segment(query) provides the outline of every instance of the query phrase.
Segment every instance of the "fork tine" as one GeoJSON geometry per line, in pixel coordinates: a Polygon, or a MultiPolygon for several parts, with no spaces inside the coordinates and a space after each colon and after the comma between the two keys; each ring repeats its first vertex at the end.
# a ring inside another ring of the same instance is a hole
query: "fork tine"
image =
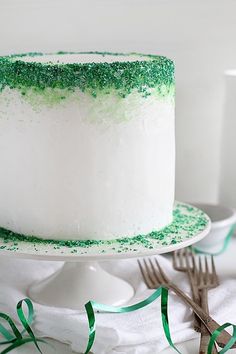
{"type": "Polygon", "coordinates": [[[161,277],[162,277],[161,282],[163,282],[168,283],[169,281],[168,277],[166,275],[163,271],[159,264],[159,263],[155,257],[155,262],[157,266],[161,277]]]}
{"type": "Polygon", "coordinates": [[[191,260],[192,262],[192,267],[193,275],[198,282],[198,270],[196,262],[196,257],[192,249],[190,249],[191,260]]]}
{"type": "Polygon", "coordinates": [[[190,249],[190,251],[192,262],[193,268],[197,267],[196,266],[196,258],[194,253],[192,249],[190,249]]]}
{"type": "Polygon", "coordinates": [[[180,252],[180,250],[176,250],[175,252],[174,250],[174,267],[177,268],[181,268],[182,266],[182,262],[180,252]]]}
{"type": "Polygon", "coordinates": [[[180,267],[183,267],[184,266],[183,261],[183,250],[181,249],[179,250],[178,251],[179,261],[180,263],[180,267]]]}
{"type": "Polygon", "coordinates": [[[198,271],[199,276],[198,278],[199,286],[203,286],[204,285],[203,272],[202,268],[202,264],[201,255],[199,258],[199,273],[198,271]]]}
{"type": "Polygon", "coordinates": [[[211,256],[211,260],[212,272],[213,282],[216,282],[217,285],[219,285],[219,280],[217,275],[215,265],[214,258],[215,257],[211,256]]]}
{"type": "Polygon", "coordinates": [[[152,271],[156,281],[156,285],[157,283],[160,284],[161,280],[159,275],[154,266],[153,262],[151,258],[148,258],[148,260],[150,264],[152,271]]]}
{"type": "Polygon", "coordinates": [[[208,282],[211,281],[209,272],[208,261],[206,256],[204,257],[205,259],[205,280],[206,284],[210,283],[208,282]]]}
{"type": "Polygon", "coordinates": [[[174,251],[172,255],[173,267],[176,268],[177,268],[177,251],[174,251]]]}
{"type": "Polygon", "coordinates": [[[193,279],[194,277],[196,280],[196,269],[190,266],[192,265],[190,263],[194,263],[192,261],[192,257],[191,252],[189,253],[186,249],[186,266],[190,279],[192,279],[191,282],[193,279]],[[190,257],[191,255],[191,262],[190,261],[190,257]]]}
{"type": "Polygon", "coordinates": [[[208,264],[207,258],[205,255],[204,259],[205,267],[205,273],[203,273],[204,281],[205,279],[205,284],[207,284],[211,283],[211,276],[210,276],[208,264]]]}
{"type": "Polygon", "coordinates": [[[185,256],[186,264],[187,268],[191,270],[192,268],[190,264],[189,251],[187,247],[185,250],[185,256]]]}
{"type": "Polygon", "coordinates": [[[151,286],[154,287],[155,287],[155,278],[152,271],[151,270],[149,265],[148,264],[146,259],[144,257],[143,262],[144,263],[147,275],[149,278],[151,282],[151,286]]]}
{"type": "Polygon", "coordinates": [[[152,283],[149,277],[147,272],[144,269],[140,260],[137,260],[138,262],[139,267],[144,280],[148,288],[152,288],[152,283]]]}

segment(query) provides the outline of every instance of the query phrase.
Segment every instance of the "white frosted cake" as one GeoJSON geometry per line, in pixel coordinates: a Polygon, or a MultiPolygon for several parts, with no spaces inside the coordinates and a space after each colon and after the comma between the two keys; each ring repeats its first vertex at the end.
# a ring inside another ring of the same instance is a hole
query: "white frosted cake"
{"type": "Polygon", "coordinates": [[[160,229],[171,223],[174,198],[175,164],[174,103],[174,65],[172,61],[162,56],[135,54],[89,53],[61,53],[54,54],[31,54],[0,57],[0,227],[19,234],[47,239],[68,240],[94,240],[113,239],[147,234],[160,229]]]}

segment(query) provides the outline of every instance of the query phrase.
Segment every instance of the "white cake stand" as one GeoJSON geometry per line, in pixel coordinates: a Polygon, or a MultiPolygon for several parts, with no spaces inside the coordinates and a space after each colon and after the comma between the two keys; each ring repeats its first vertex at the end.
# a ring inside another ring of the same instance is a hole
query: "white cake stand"
{"type": "Polygon", "coordinates": [[[50,306],[62,307],[74,309],[83,309],[86,302],[92,300],[109,305],[119,306],[129,301],[134,296],[134,291],[130,284],[121,279],[110,274],[101,267],[98,262],[104,260],[113,260],[117,258],[127,258],[156,255],[173,251],[185,247],[189,246],[199,241],[207,235],[210,229],[210,220],[208,216],[200,210],[187,204],[176,202],[174,210],[173,222],[165,228],[158,232],[151,233],[150,235],[111,241],[105,241],[91,244],[85,243],[65,245],[56,243],[53,241],[43,242],[35,239],[33,242],[21,236],[2,229],[0,231],[0,255],[29,259],[47,260],[54,261],[63,261],[65,262],[61,269],[49,277],[40,282],[33,284],[28,291],[29,297],[36,302],[50,306]]]}

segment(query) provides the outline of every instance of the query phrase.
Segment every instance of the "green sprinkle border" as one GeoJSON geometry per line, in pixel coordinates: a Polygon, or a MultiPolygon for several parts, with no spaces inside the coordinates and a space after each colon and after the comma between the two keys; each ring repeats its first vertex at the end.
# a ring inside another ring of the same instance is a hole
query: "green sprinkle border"
{"type": "Polygon", "coordinates": [[[192,237],[206,229],[209,224],[209,219],[205,213],[195,207],[182,203],[176,203],[173,212],[173,222],[164,228],[158,231],[154,231],[146,235],[138,235],[134,237],[125,237],[113,240],[87,240],[83,241],[79,240],[46,240],[34,237],[18,234],[4,228],[0,228],[0,252],[3,250],[18,252],[23,243],[32,246],[35,252],[42,252],[42,246],[45,246],[45,250],[44,254],[50,253],[50,249],[56,250],[58,254],[69,253],[67,252],[83,255],[88,254],[95,249],[101,254],[112,252],[117,253],[138,252],[140,248],[153,249],[156,247],[174,245],[192,237]]]}
{"type": "Polygon", "coordinates": [[[174,65],[173,61],[163,56],[137,53],[86,52],[61,52],[44,54],[42,53],[29,53],[14,55],[0,57],[0,92],[7,87],[11,89],[18,89],[22,95],[26,95],[28,90],[32,90],[36,93],[41,93],[47,89],[57,89],[72,91],[79,89],[90,94],[95,98],[100,92],[108,94],[114,91],[121,97],[125,97],[134,90],[140,93],[144,97],[151,95],[151,90],[155,89],[158,94],[164,96],[174,94],[174,65]],[[122,56],[142,56],[150,59],[142,61],[133,61],[115,62],[109,63],[105,62],[101,63],[49,63],[25,62],[21,59],[27,56],[33,57],[47,55],[63,55],[65,54],[92,54],[105,56],[109,55],[122,56]]]}

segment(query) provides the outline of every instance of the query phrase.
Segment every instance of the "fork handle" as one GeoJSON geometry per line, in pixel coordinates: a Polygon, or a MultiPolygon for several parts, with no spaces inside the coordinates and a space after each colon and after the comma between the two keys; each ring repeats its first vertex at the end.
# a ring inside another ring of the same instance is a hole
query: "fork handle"
{"type": "MultiPolygon", "coordinates": [[[[201,336],[200,343],[199,354],[206,354],[209,343],[210,338],[210,334],[209,332],[203,323],[201,323],[201,336]]],[[[208,289],[206,288],[204,288],[200,291],[201,295],[201,306],[204,311],[208,314],[209,314],[208,299],[208,289]]],[[[217,354],[217,348],[214,346],[212,350],[212,354],[217,354]]]]}
{"type": "MultiPolygon", "coordinates": [[[[189,272],[188,271],[189,280],[191,287],[192,297],[193,301],[199,305],[201,305],[201,301],[198,289],[194,284],[192,280],[192,278],[189,272]]],[[[194,313],[194,319],[193,326],[196,332],[201,332],[201,321],[198,316],[194,313]]]]}
{"type": "MultiPolygon", "coordinates": [[[[200,319],[211,334],[220,326],[218,323],[197,304],[187,295],[179,288],[174,284],[172,283],[168,283],[170,284],[166,285],[169,289],[173,290],[177,295],[179,295],[182,300],[190,306],[194,312],[200,319]]],[[[223,330],[217,338],[216,342],[220,347],[224,347],[232,337],[231,336],[227,331],[223,330]]],[[[231,347],[232,348],[236,348],[236,343],[231,347]]]]}

